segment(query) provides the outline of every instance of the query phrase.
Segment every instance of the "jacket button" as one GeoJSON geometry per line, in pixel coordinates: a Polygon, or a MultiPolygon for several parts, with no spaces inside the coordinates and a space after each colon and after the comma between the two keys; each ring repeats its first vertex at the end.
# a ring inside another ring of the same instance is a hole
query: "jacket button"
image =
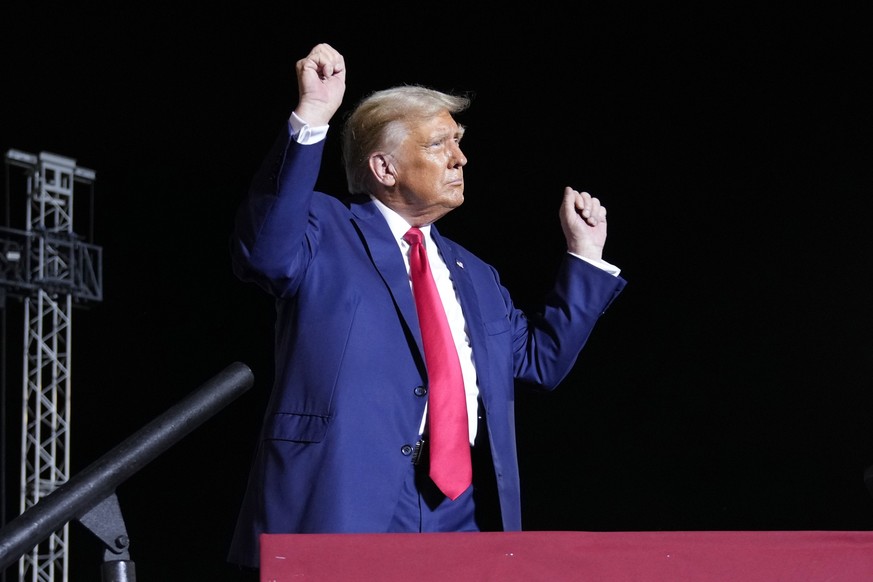
{"type": "Polygon", "coordinates": [[[417,386],[414,390],[415,395],[421,397],[426,395],[427,393],[427,389],[423,386],[417,386]]]}
{"type": "Polygon", "coordinates": [[[404,456],[408,456],[412,454],[414,448],[411,444],[406,444],[401,447],[401,452],[404,456]]]}

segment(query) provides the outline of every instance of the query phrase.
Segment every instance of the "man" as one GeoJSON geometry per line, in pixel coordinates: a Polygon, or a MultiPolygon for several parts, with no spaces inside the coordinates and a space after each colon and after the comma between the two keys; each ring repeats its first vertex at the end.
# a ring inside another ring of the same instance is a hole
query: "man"
{"type": "Polygon", "coordinates": [[[244,566],[257,567],[259,533],[464,531],[522,529],[514,415],[514,386],[517,379],[552,390],[569,372],[597,320],[625,285],[616,268],[601,259],[607,233],[606,210],[595,197],[566,187],[559,214],[568,249],[554,287],[540,313],[524,313],[515,308],[496,271],[459,245],[440,236],[434,223],[464,201],[463,169],[467,161],[459,146],[464,130],[453,117],[469,105],[468,99],[410,85],[373,93],[352,112],[343,129],[343,153],[350,198],[343,201],[315,190],[327,127],[344,96],[346,72],[343,56],[327,44],[319,44],[297,63],[299,102],[259,171],[238,214],[233,244],[234,270],[241,279],[255,282],[277,298],[275,381],[229,559],[244,566]],[[452,358],[461,365],[465,450],[473,473],[449,494],[427,470],[441,449],[431,442],[437,364],[428,356],[417,310],[418,282],[410,278],[409,227],[419,228],[453,337],[452,358]]]}

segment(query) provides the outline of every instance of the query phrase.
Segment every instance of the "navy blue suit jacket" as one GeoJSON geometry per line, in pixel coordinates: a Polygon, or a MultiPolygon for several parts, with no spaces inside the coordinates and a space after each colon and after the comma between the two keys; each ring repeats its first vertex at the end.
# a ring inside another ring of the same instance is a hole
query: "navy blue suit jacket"
{"type": "MultiPolygon", "coordinates": [[[[234,271],[239,278],[256,283],[276,298],[275,380],[229,558],[232,562],[257,566],[260,533],[385,532],[391,521],[404,479],[410,468],[410,446],[417,441],[427,396],[415,388],[427,385],[418,321],[403,257],[382,214],[367,196],[343,201],[315,190],[324,144],[301,145],[292,140],[287,127],[278,137],[238,213],[232,249],[234,271]]],[[[516,378],[551,390],[567,375],[600,316],[624,286],[625,281],[568,254],[560,267],[556,283],[540,312],[528,315],[516,308],[494,269],[461,246],[445,238],[433,226],[432,235],[449,268],[464,313],[475,364],[496,477],[503,528],[507,531],[522,529],[515,428],[514,392],[516,378]]]]}

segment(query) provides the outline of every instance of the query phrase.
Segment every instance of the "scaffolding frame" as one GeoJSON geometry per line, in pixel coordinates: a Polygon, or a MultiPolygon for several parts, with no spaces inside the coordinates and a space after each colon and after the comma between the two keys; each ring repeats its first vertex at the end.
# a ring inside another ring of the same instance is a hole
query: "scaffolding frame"
{"type": "MultiPolygon", "coordinates": [[[[25,170],[27,197],[25,229],[0,228],[0,280],[4,292],[23,298],[24,338],[19,509],[23,513],[70,479],[72,312],[75,302],[102,301],[102,248],[87,242],[74,232],[74,191],[77,183],[91,185],[92,201],[95,171],[76,166],[76,160],[47,152],[36,155],[10,149],[6,155],[7,166],[18,166],[25,170]]],[[[19,581],[41,581],[68,580],[69,523],[19,559],[19,581]]]]}

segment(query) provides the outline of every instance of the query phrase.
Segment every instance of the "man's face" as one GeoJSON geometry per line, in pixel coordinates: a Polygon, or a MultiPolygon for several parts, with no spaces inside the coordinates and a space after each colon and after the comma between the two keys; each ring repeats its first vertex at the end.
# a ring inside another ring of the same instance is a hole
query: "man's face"
{"type": "Polygon", "coordinates": [[[416,126],[392,154],[395,163],[397,184],[398,203],[404,207],[405,215],[420,218],[416,222],[427,224],[436,220],[464,202],[463,166],[468,162],[459,146],[464,130],[459,126],[448,112],[444,112],[416,126]]]}

